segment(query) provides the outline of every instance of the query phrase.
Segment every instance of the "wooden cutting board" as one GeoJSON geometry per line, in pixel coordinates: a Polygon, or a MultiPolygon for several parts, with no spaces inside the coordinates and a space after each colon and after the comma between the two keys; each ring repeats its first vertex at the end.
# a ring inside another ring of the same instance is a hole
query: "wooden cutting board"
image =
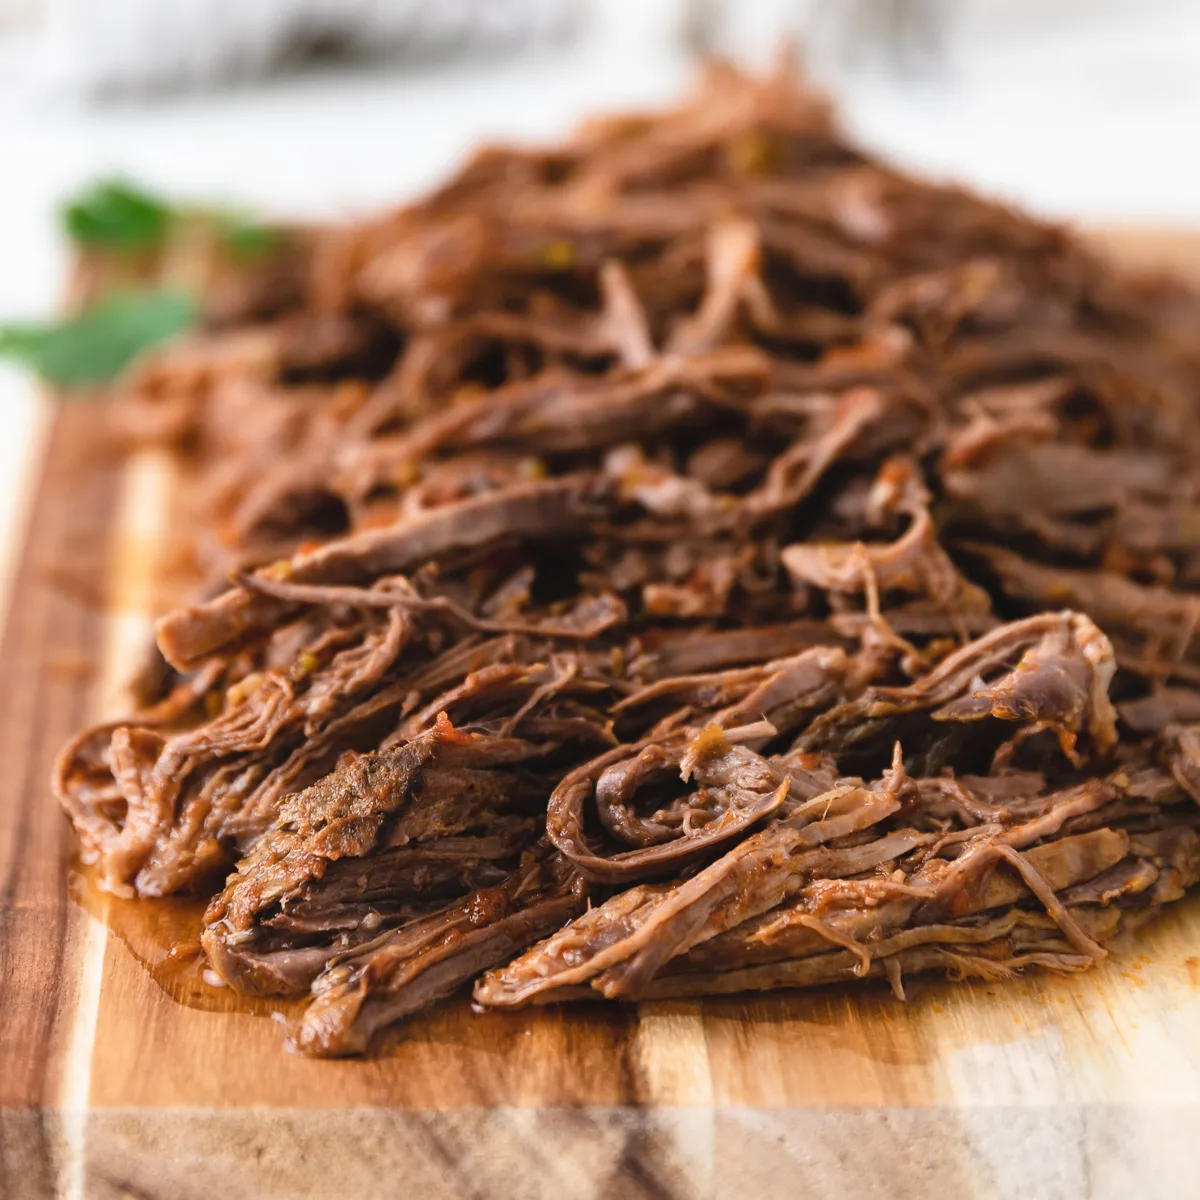
{"type": "MultiPolygon", "coordinates": [[[[54,408],[0,655],[0,1197],[172,1200],[338,1196],[379,1197],[855,1197],[1183,1198],[1200,1194],[1200,898],[1178,907],[1145,934],[1137,948],[1080,977],[1031,976],[1006,985],[915,983],[907,1005],[876,989],[620,1006],[591,1005],[476,1017],[461,1000],[409,1021],[384,1055],[371,1061],[311,1062],[283,1053],[280,1028],[164,956],[195,919],[194,905],[129,903],[97,894],[74,861],[74,837],[45,786],[57,748],[89,718],[120,710],[119,686],[153,613],[172,482],[170,460],[150,452],[122,464],[104,452],[103,415],[92,405],[54,408]]],[[[1128,257],[1200,268],[1200,238],[1157,233],[1110,239],[1128,257]]]]}

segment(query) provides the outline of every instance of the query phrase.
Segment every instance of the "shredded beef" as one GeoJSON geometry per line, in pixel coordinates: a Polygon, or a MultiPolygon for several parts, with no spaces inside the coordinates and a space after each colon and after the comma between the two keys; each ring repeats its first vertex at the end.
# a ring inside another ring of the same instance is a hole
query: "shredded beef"
{"type": "Polygon", "coordinates": [[[1082,971],[1200,878],[1200,295],[1119,269],[1069,233],[963,191],[904,176],[849,144],[824,103],[785,71],[763,81],[714,65],[697,94],[669,113],[597,121],[550,150],[487,149],[427,199],[356,225],[295,231],[270,267],[243,266],[238,290],[210,296],[204,333],[141,361],[112,402],[113,423],[136,442],[166,443],[188,460],[177,539],[194,600],[163,615],[128,718],[83,730],[60,754],[53,784],[106,888],[147,897],[188,890],[210,896],[202,942],[212,969],[243,993],[310,997],[290,1044],[309,1055],[362,1054],[385,1027],[474,981],[478,1006],[691,996],[882,978],[902,997],[905,976],[927,971],[994,980],[1029,967],[1082,971]]]}

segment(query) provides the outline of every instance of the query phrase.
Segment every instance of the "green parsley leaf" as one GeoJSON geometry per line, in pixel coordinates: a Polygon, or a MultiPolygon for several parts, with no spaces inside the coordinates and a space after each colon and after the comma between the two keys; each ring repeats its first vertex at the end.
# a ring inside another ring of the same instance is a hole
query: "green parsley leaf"
{"type": "Polygon", "coordinates": [[[115,178],[96,182],[66,202],[62,209],[63,224],[70,239],[85,249],[122,253],[153,252],[162,248],[173,231],[181,227],[206,226],[230,254],[237,258],[253,257],[273,249],[278,243],[278,234],[240,209],[222,205],[174,203],[126,180],[115,178]]]}
{"type": "Polygon", "coordinates": [[[111,179],[97,182],[66,202],[61,210],[64,226],[71,239],[83,247],[127,252],[152,251],[162,244],[175,217],[171,206],[161,198],[140,187],[120,179],[111,179]]]}
{"type": "Polygon", "coordinates": [[[49,383],[67,387],[95,386],[112,381],[140,352],[174,337],[193,326],[200,316],[196,300],[186,293],[161,291],[114,293],[102,298],[85,312],[56,323],[16,324],[0,327],[0,354],[23,362],[49,383]]]}

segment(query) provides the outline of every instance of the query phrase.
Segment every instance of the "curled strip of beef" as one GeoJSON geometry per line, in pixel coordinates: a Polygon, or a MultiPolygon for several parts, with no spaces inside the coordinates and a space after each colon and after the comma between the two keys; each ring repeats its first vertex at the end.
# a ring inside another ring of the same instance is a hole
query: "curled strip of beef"
{"type": "Polygon", "coordinates": [[[781,550],[781,561],[793,579],[834,592],[856,594],[898,591],[927,599],[933,606],[954,613],[959,610],[988,612],[991,606],[985,592],[964,580],[937,538],[929,508],[929,495],[913,462],[893,458],[882,466],[867,503],[881,516],[892,510],[910,518],[909,528],[892,544],[794,544],[781,550]]]}
{"type": "Polygon", "coordinates": [[[1067,628],[1053,631],[1023,653],[1011,671],[982,689],[942,705],[932,715],[934,720],[975,720],[988,715],[1007,720],[1044,722],[1058,730],[1068,753],[1072,751],[1075,731],[1085,729],[1102,755],[1116,745],[1115,711],[1108,697],[1108,687],[1116,668],[1110,643],[1089,619],[1075,615],[1067,628]]]}
{"type": "MultiPolygon", "coordinates": [[[[148,783],[147,759],[132,763],[135,777],[118,780],[113,771],[109,750],[114,733],[133,726],[133,721],[117,720],[86,727],[70,740],[57,754],[50,783],[55,796],[70,816],[83,841],[83,861],[97,863],[119,842],[128,793],[139,794],[148,783]]],[[[190,675],[182,677],[169,693],[139,713],[136,727],[149,733],[144,746],[152,756],[161,740],[153,731],[184,719],[221,676],[221,664],[213,663],[190,675]]],[[[105,870],[105,885],[122,892],[127,885],[105,870]]]]}
{"type": "Polygon", "coordinates": [[[1087,571],[1047,566],[1027,559],[1006,548],[970,543],[969,552],[985,560],[1006,594],[1027,604],[1040,605],[1066,602],[1089,614],[1116,638],[1122,665],[1152,678],[1176,675],[1193,683],[1200,681],[1195,662],[1188,661],[1195,639],[1193,635],[1200,615],[1200,597],[1159,586],[1149,586],[1112,571],[1098,570],[1087,571]]]}
{"type": "Polygon", "coordinates": [[[377,683],[397,659],[405,645],[413,636],[412,622],[403,611],[394,609],[389,612],[383,629],[366,637],[360,645],[337,653],[327,670],[319,672],[303,698],[306,715],[305,736],[312,737],[347,696],[358,694],[377,683]]]}
{"type": "Polygon", "coordinates": [[[938,737],[939,724],[978,722],[986,718],[1054,731],[1070,757],[1077,733],[1086,732],[1099,753],[1108,752],[1116,742],[1115,712],[1108,698],[1108,685],[1116,669],[1111,644],[1090,620],[1080,613],[1045,613],[1002,626],[947,656],[933,670],[907,687],[875,687],[820,716],[798,739],[797,746],[806,750],[840,749],[861,754],[888,745],[893,738],[924,729],[921,738],[938,737]],[[902,718],[927,712],[936,724],[914,723],[902,718]]]}
{"type": "Polygon", "coordinates": [[[635,880],[675,870],[741,833],[778,808],[787,797],[790,781],[784,772],[737,742],[740,737],[756,740],[771,736],[775,731],[766,721],[736,729],[723,729],[714,723],[698,733],[684,730],[669,739],[669,745],[620,746],[568,773],[549,796],[545,829],[552,842],[586,878],[609,882],[635,880]],[[693,776],[698,789],[659,809],[647,819],[636,818],[631,808],[634,791],[651,771],[676,770],[685,783],[693,776]],[[592,850],[583,827],[585,804],[593,797],[608,832],[640,848],[601,855],[592,850]]]}
{"type": "Polygon", "coordinates": [[[134,880],[139,891],[152,896],[161,890],[156,877],[162,860],[172,858],[178,841],[186,841],[191,879],[221,865],[224,857],[211,834],[194,839],[209,812],[209,796],[203,785],[184,796],[184,786],[207,760],[210,770],[226,756],[253,754],[266,749],[285,727],[296,722],[294,683],[280,672],[265,676],[249,677],[232,690],[241,689],[236,703],[199,729],[164,737],[152,729],[125,726],[113,731],[108,750],[109,763],[126,804],[119,835],[106,846],[103,863],[106,879],[115,886],[134,880]],[[182,797],[184,807],[176,813],[182,797]]]}

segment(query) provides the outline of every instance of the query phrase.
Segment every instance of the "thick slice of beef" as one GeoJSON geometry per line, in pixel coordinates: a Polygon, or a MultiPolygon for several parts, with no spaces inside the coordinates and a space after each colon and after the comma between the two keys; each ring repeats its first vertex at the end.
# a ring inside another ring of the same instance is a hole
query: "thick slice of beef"
{"type": "Polygon", "coordinates": [[[1041,937],[1018,947],[1005,937],[994,937],[1018,923],[1015,915],[984,928],[991,937],[979,944],[972,935],[973,931],[928,927],[915,936],[904,937],[893,953],[872,959],[864,969],[861,956],[849,950],[713,973],[700,972],[663,977],[646,988],[644,999],[681,998],[848,983],[867,978],[886,978],[903,998],[902,975],[941,971],[958,980],[976,978],[990,982],[1008,979],[1028,967],[1042,967],[1061,972],[1083,971],[1093,964],[1094,959],[1074,952],[1069,944],[1048,929],[1041,937]],[[932,942],[945,941],[948,945],[921,945],[923,936],[932,942]]]}
{"type": "Polygon", "coordinates": [[[506,959],[577,913],[585,904],[585,894],[577,880],[554,861],[533,856],[499,886],[471,892],[443,910],[408,923],[366,945],[335,957],[313,985],[314,998],[293,1035],[297,1050],[326,1057],[363,1052],[377,1030],[450,993],[488,967],[506,959]]]}
{"type": "MultiPolygon", "coordinates": [[[[848,880],[832,888],[823,880],[806,886],[795,900],[701,944],[671,965],[675,971],[730,969],[758,963],[796,959],[829,951],[830,942],[854,949],[867,962],[875,953],[875,947],[911,925],[922,901],[931,896],[944,861],[934,858],[904,874],[903,881],[875,876],[848,880]]],[[[1026,857],[1057,893],[1095,877],[1122,862],[1129,848],[1129,837],[1120,831],[1102,829],[1038,846],[1026,851],[1026,857]]],[[[1020,876],[1000,863],[955,915],[954,920],[992,909],[1007,908],[1033,898],[1020,876]]]]}

